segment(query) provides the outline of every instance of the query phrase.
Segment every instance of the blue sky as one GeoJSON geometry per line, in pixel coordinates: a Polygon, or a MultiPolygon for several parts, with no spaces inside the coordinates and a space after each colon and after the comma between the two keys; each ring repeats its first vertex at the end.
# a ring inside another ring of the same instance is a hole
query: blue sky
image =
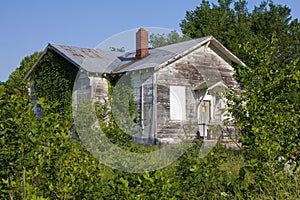
{"type": "MultiPolygon", "coordinates": [[[[0,1],[0,81],[5,81],[11,72],[15,70],[18,66],[23,57],[31,54],[35,51],[42,51],[48,43],[62,44],[76,46],[93,48],[106,39],[113,35],[126,30],[142,27],[160,27],[180,31],[179,24],[184,17],[187,10],[193,10],[200,4],[201,0],[153,0],[149,1],[137,0],[108,0],[104,1],[94,0],[79,1],[61,0],[42,1],[34,0],[23,1],[21,0],[0,1]]],[[[300,3],[296,0],[274,0],[274,3],[279,4],[286,5],[292,9],[292,14],[293,18],[300,18],[300,3]]],[[[249,0],[249,9],[251,10],[254,5],[258,5],[261,0],[249,0]]],[[[216,0],[211,1],[216,3],[216,0]]]]}

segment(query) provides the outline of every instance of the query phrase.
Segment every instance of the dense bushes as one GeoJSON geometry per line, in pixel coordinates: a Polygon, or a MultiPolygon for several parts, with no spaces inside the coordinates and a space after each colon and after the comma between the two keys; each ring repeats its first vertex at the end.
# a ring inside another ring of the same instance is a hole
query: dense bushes
{"type": "MultiPolygon", "coordinates": [[[[217,146],[206,158],[199,158],[200,143],[195,143],[176,161],[167,167],[157,171],[138,174],[128,173],[112,169],[102,164],[87,152],[79,140],[71,138],[69,134],[70,123],[66,121],[61,121],[57,113],[46,112],[53,109],[43,98],[39,102],[46,114],[37,120],[32,111],[26,92],[17,89],[8,93],[6,86],[1,86],[0,100],[1,108],[0,123],[1,149],[0,166],[1,180],[0,187],[2,199],[297,199],[299,192],[299,175],[290,175],[282,171],[271,174],[265,174],[264,168],[253,171],[244,166],[244,156],[243,152],[225,149],[221,146],[217,146]]],[[[140,147],[133,144],[127,147],[137,152],[144,151],[140,147]]]]}
{"type": "MultiPolygon", "coordinates": [[[[58,121],[56,114],[50,113],[37,120],[25,103],[27,100],[19,99],[14,99],[21,107],[16,107],[22,114],[22,120],[18,120],[18,112],[10,106],[4,108],[3,112],[13,111],[16,115],[7,120],[1,119],[1,194],[3,199],[53,199],[264,199],[277,198],[295,199],[300,191],[297,186],[300,179],[296,176],[291,176],[282,172],[266,177],[269,184],[264,186],[265,182],[257,182],[257,173],[249,171],[245,167],[242,152],[225,149],[221,146],[217,146],[208,156],[202,159],[198,157],[201,144],[195,143],[176,161],[164,169],[140,174],[133,174],[111,169],[100,163],[88,153],[78,140],[70,138],[65,125],[58,121]],[[8,128],[11,127],[10,121],[16,121],[13,131],[8,128]],[[30,122],[25,127],[23,120],[30,122]]],[[[44,110],[50,109],[45,102],[40,102],[44,110]]],[[[1,103],[6,93],[1,92],[1,103]]]]}

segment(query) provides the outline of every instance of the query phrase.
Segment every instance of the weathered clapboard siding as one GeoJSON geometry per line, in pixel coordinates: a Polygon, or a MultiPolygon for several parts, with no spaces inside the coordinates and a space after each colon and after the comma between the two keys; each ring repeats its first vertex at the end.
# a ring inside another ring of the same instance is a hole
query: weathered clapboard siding
{"type": "Polygon", "coordinates": [[[237,82],[233,79],[234,70],[229,63],[224,60],[209,47],[203,46],[195,51],[179,60],[172,65],[175,69],[179,70],[182,76],[189,80],[190,85],[193,86],[202,81],[222,81],[229,87],[234,89],[238,86],[237,82]]]}
{"type": "Polygon", "coordinates": [[[154,128],[155,120],[153,103],[154,99],[153,80],[153,69],[144,69],[146,70],[135,71],[127,74],[130,76],[132,85],[134,92],[134,99],[136,111],[136,116],[140,116],[140,120],[141,132],[136,134],[135,137],[136,142],[141,143],[153,143],[154,135],[154,128]]]}
{"type": "MultiPolygon", "coordinates": [[[[157,72],[156,86],[157,88],[157,99],[156,106],[158,111],[157,114],[157,136],[158,140],[164,138],[164,142],[176,142],[191,134],[187,131],[186,126],[191,124],[195,124],[197,119],[195,109],[195,99],[192,92],[190,83],[190,79],[186,78],[192,74],[196,76],[195,73],[190,73],[190,70],[193,71],[193,68],[186,67],[186,65],[181,65],[185,70],[178,69],[177,67],[169,66],[162,69],[157,72]],[[170,86],[181,86],[185,87],[185,93],[186,97],[185,100],[186,120],[182,121],[175,121],[171,120],[170,115],[170,86]]],[[[200,74],[197,75],[200,76],[200,74]]]]}
{"type": "Polygon", "coordinates": [[[83,103],[86,100],[84,99],[89,99],[91,96],[91,84],[90,79],[87,73],[83,73],[83,72],[78,74],[73,88],[73,102],[75,105],[79,105],[83,103]]]}
{"type": "Polygon", "coordinates": [[[167,141],[171,142],[174,140],[179,140],[187,135],[190,137],[196,137],[197,115],[197,105],[195,95],[191,88],[201,81],[222,81],[231,88],[237,88],[237,83],[233,77],[233,68],[217,54],[208,47],[201,47],[193,52],[170,65],[156,72],[157,76],[156,81],[157,97],[156,101],[157,113],[157,132],[156,134],[158,139],[163,138],[167,141]],[[170,91],[169,87],[173,85],[180,86],[185,86],[186,90],[186,120],[182,121],[172,121],[170,118],[170,91]],[[192,125],[192,130],[187,131],[187,126],[192,125]],[[170,138],[171,140],[165,139],[170,138]]]}
{"type": "Polygon", "coordinates": [[[91,82],[91,93],[94,101],[96,101],[102,104],[104,104],[108,98],[108,82],[106,78],[100,77],[89,77],[91,82]]]}
{"type": "Polygon", "coordinates": [[[83,103],[84,100],[88,100],[91,99],[95,102],[98,102],[102,104],[108,99],[108,83],[106,79],[100,76],[95,76],[85,72],[79,72],[79,73],[76,79],[73,90],[73,100],[75,105],[83,103]]]}

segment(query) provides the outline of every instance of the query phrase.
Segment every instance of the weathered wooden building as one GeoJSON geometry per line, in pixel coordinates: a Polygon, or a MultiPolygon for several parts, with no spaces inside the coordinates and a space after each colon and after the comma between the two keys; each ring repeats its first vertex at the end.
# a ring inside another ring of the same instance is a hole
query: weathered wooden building
{"type": "MultiPolygon", "coordinates": [[[[135,135],[136,142],[141,143],[154,143],[158,142],[167,143],[177,142],[186,138],[204,137],[206,139],[216,139],[217,137],[214,129],[219,126],[224,118],[223,110],[226,100],[222,97],[221,93],[225,88],[238,89],[238,85],[233,76],[234,72],[232,62],[242,66],[245,64],[234,55],[212,36],[187,41],[153,49],[148,49],[148,32],[141,27],[136,34],[136,52],[128,53],[105,51],[100,50],[49,44],[45,51],[52,50],[78,68],[80,73],[78,75],[74,87],[74,103],[79,104],[78,94],[84,95],[97,101],[104,102],[103,99],[107,98],[108,88],[107,77],[118,76],[130,81],[134,95],[134,101],[137,113],[139,113],[141,120],[138,124],[139,128],[135,135]]],[[[39,61],[30,69],[25,79],[30,80],[31,75],[39,61]]]]}

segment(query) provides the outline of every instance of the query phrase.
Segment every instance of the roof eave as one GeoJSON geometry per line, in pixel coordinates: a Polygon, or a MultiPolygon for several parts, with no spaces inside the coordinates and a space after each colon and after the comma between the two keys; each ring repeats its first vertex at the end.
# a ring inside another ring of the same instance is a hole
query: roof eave
{"type": "Polygon", "coordinates": [[[70,58],[59,50],[52,45],[50,44],[48,45],[49,47],[49,49],[53,50],[61,56],[71,63],[79,69],[81,69],[81,66],[75,62],[70,58]]]}
{"type": "Polygon", "coordinates": [[[31,75],[37,65],[41,60],[47,52],[49,48],[50,49],[54,51],[71,63],[79,69],[81,69],[81,66],[79,65],[71,59],[68,56],[61,52],[59,50],[49,43],[45,49],[44,50],[40,57],[38,59],[33,65],[27,73],[23,79],[25,81],[30,81],[31,77],[31,75]]]}
{"type": "Polygon", "coordinates": [[[231,52],[221,43],[215,38],[212,35],[211,38],[211,45],[215,46],[217,49],[221,51],[221,53],[222,53],[229,59],[233,62],[237,64],[242,66],[246,66],[246,64],[241,61],[238,57],[231,52]]]}

